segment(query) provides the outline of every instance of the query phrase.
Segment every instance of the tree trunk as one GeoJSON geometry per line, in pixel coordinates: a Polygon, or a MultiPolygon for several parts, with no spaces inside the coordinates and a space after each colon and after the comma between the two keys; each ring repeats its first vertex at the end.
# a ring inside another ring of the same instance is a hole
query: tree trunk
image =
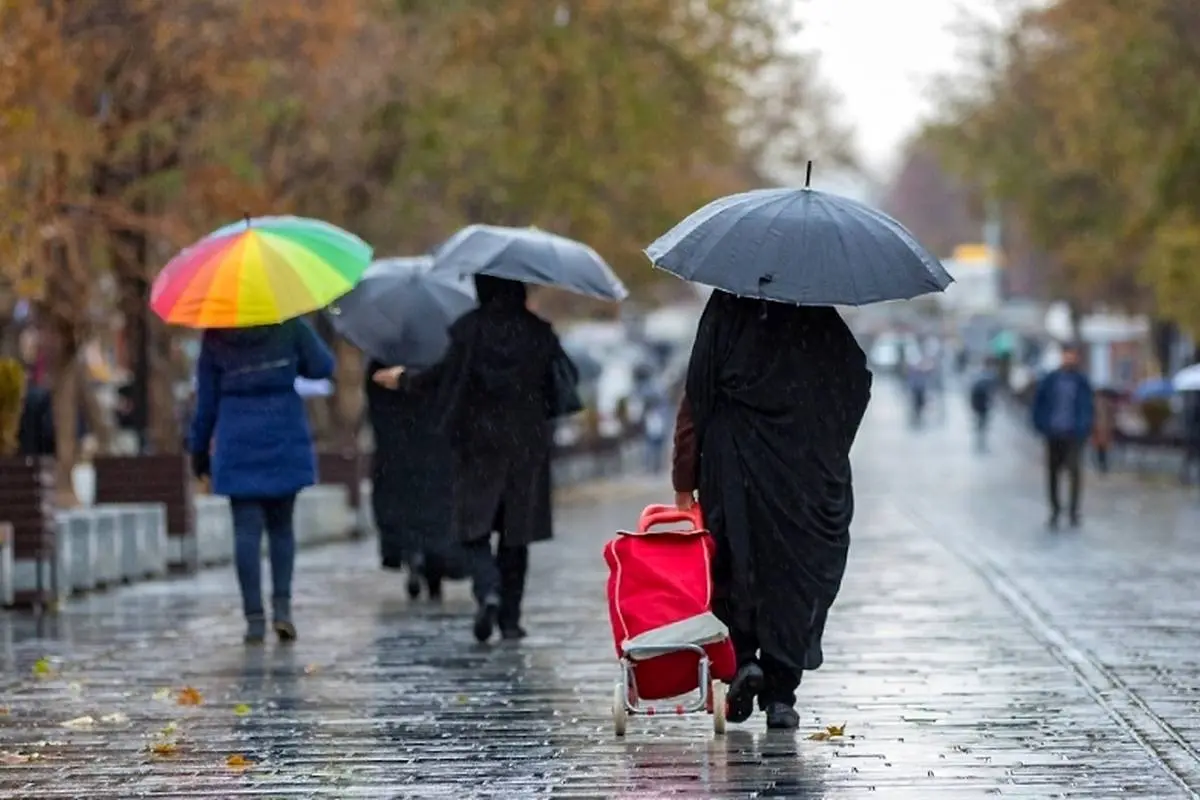
{"type": "MultiPolygon", "coordinates": [[[[97,452],[101,454],[109,454],[112,450],[115,425],[110,413],[102,406],[96,394],[91,391],[80,391],[79,395],[85,420],[88,428],[95,438],[97,452]]],[[[90,372],[84,359],[76,359],[77,378],[79,387],[88,387],[90,380],[90,372]]]]}
{"type": "Polygon", "coordinates": [[[80,388],[78,362],[78,346],[73,328],[70,321],[56,317],[49,325],[50,343],[50,365],[52,412],[56,446],[56,503],[59,508],[71,508],[79,506],[79,500],[74,491],[73,472],[78,456],[78,420],[80,388]]]}
{"type": "Polygon", "coordinates": [[[182,434],[178,412],[179,404],[175,396],[175,385],[181,377],[182,367],[176,360],[171,333],[164,324],[155,320],[148,326],[149,344],[148,428],[147,441],[149,452],[156,454],[178,453],[182,451],[182,434]]]}
{"type": "Polygon", "coordinates": [[[345,452],[357,452],[358,438],[362,425],[365,398],[363,385],[365,365],[360,352],[341,339],[333,345],[336,361],[334,381],[337,390],[333,398],[332,441],[337,450],[345,452]]]}

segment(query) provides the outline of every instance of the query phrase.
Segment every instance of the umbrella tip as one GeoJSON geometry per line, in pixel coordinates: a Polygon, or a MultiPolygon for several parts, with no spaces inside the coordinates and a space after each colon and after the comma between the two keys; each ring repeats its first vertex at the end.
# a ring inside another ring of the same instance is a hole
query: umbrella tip
{"type": "Polygon", "coordinates": [[[805,188],[811,188],[811,181],[813,166],[813,161],[807,161],[805,183],[805,188]]]}

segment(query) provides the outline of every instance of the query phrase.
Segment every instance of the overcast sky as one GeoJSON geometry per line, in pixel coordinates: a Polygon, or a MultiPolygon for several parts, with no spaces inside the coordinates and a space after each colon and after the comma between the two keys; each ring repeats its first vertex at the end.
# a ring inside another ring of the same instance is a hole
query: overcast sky
{"type": "Polygon", "coordinates": [[[994,0],[797,0],[807,24],[801,43],[819,54],[821,75],[843,98],[842,115],[855,126],[859,150],[867,166],[879,179],[886,179],[895,167],[899,148],[931,108],[928,86],[931,76],[953,69],[958,62],[959,42],[949,28],[959,17],[958,9],[991,4],[994,0]]]}

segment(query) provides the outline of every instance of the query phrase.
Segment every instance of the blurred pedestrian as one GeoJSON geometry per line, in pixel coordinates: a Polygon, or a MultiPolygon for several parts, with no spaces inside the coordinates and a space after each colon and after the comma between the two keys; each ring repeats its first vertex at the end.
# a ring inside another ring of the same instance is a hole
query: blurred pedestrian
{"type": "Polygon", "coordinates": [[[700,322],[676,426],[673,478],[677,506],[687,510],[698,499],[717,546],[713,567],[713,611],[729,627],[740,666],[728,692],[728,718],[735,723],[747,720],[756,703],[766,712],[768,728],[796,729],[795,693],[804,670],[817,670],[823,662],[821,642],[828,612],[837,596],[846,564],[854,499],[849,454],[870,397],[871,375],[863,352],[834,308],[793,306],[743,298],[714,290],[700,322]]]}
{"type": "Polygon", "coordinates": [[[435,391],[454,461],[453,531],[468,550],[477,605],[473,634],[481,643],[490,639],[498,625],[503,639],[516,640],[526,636],[520,623],[530,544],[552,538],[549,459],[553,441],[553,426],[549,423],[551,366],[563,350],[550,324],[527,309],[525,284],[480,274],[474,278],[480,306],[459,319],[451,328],[451,348],[437,366],[418,374],[408,374],[402,366],[376,372],[374,379],[387,388],[435,391]],[[499,534],[495,551],[492,544],[493,534],[499,534]]]}
{"type": "Polygon", "coordinates": [[[1181,481],[1186,485],[1192,484],[1195,473],[1200,470],[1200,393],[1194,392],[1189,392],[1185,394],[1184,419],[1184,431],[1185,447],[1184,458],[1181,475],[1181,481]]]}
{"type": "Polygon", "coordinates": [[[197,402],[189,439],[194,474],[203,479],[211,474],[213,493],[229,497],[233,519],[235,563],[247,626],[245,640],[249,643],[263,642],[266,632],[261,575],[262,533],[266,530],[272,582],[272,623],[279,640],[292,641],[297,637],[291,606],[295,545],[293,515],[296,493],[316,481],[315,454],[303,400],[295,390],[295,378],[325,379],[333,375],[333,354],[305,321],[296,319],[275,325],[238,329],[211,329],[204,332],[196,369],[197,402]]]}
{"type": "Polygon", "coordinates": [[[373,360],[367,365],[366,400],[375,444],[372,462],[372,508],[379,533],[380,558],[384,568],[398,570],[408,565],[408,594],[415,600],[424,588],[430,600],[440,599],[447,555],[445,545],[450,537],[453,479],[453,466],[448,438],[438,427],[440,412],[436,404],[435,387],[401,392],[390,391],[372,379],[372,375],[388,366],[373,360]]]}
{"type": "Polygon", "coordinates": [[[986,435],[991,415],[998,378],[993,361],[989,358],[984,367],[972,383],[970,391],[970,404],[973,415],[976,438],[976,448],[981,452],[987,449],[986,435]]]}
{"type": "Polygon", "coordinates": [[[645,469],[649,475],[658,475],[662,470],[669,420],[667,399],[661,393],[647,396],[643,413],[642,428],[645,451],[645,469]]]}
{"type": "Polygon", "coordinates": [[[1067,472],[1069,486],[1068,511],[1070,524],[1074,527],[1080,524],[1082,450],[1093,429],[1095,407],[1092,387],[1080,368],[1080,352],[1077,346],[1071,345],[1063,348],[1061,366],[1048,374],[1038,383],[1031,408],[1033,427],[1045,439],[1048,496],[1050,507],[1049,527],[1057,527],[1061,518],[1060,479],[1062,473],[1067,472]]]}
{"type": "Polygon", "coordinates": [[[1097,468],[1103,475],[1110,471],[1110,461],[1109,457],[1115,431],[1116,417],[1116,393],[1110,389],[1102,389],[1095,392],[1095,416],[1091,437],[1091,441],[1097,468]]]}
{"type": "Polygon", "coordinates": [[[918,427],[923,423],[932,379],[932,371],[931,364],[926,360],[922,358],[909,366],[907,374],[907,383],[910,396],[911,412],[911,422],[914,427],[918,427]]]}

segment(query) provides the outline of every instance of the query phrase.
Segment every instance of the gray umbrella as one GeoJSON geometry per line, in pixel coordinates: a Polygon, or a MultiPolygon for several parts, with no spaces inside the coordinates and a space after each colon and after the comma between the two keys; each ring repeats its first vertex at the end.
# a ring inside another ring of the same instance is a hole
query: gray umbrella
{"type": "Polygon", "coordinates": [[[926,251],[901,224],[879,211],[851,199],[806,188],[757,190],[718,199],[690,215],[645,250],[654,265],[685,279],[743,296],[807,305],[857,305],[901,299],[944,290],[953,280],[936,257],[926,251]]]}
{"type": "Polygon", "coordinates": [[[431,366],[442,358],[449,344],[448,329],[455,320],[476,306],[473,281],[431,271],[432,257],[380,259],[372,264],[355,287],[329,307],[328,313],[336,331],[373,359],[387,364],[419,368],[431,366]]]}
{"type": "Polygon", "coordinates": [[[482,274],[533,284],[553,287],[604,300],[621,301],[629,294],[623,284],[599,254],[586,244],[534,228],[517,228],[474,224],[463,228],[439,247],[435,254],[434,272],[459,276],[482,274]]]}

